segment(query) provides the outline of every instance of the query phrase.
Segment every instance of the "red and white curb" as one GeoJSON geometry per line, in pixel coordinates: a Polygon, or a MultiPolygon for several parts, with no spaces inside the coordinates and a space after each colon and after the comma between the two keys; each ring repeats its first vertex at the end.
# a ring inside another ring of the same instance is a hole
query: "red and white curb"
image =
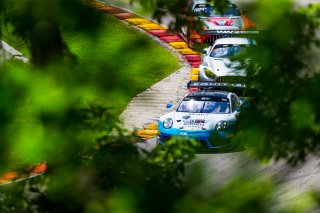
{"type": "Polygon", "coordinates": [[[21,168],[22,170],[22,172],[15,172],[17,171],[12,172],[8,172],[1,175],[0,176],[0,186],[6,185],[29,179],[44,174],[46,171],[47,167],[46,163],[38,163],[40,164],[36,164],[28,168],[21,168]]]}
{"type": "Polygon", "coordinates": [[[157,37],[161,40],[166,43],[172,47],[183,56],[185,60],[189,63],[191,67],[190,74],[190,80],[198,80],[198,68],[201,63],[200,53],[190,49],[183,39],[175,33],[168,31],[168,28],[164,26],[146,18],[137,15],[133,13],[117,7],[109,5],[105,3],[98,2],[94,2],[92,5],[97,9],[126,22],[135,26],[139,27],[147,33],[157,37]]]}

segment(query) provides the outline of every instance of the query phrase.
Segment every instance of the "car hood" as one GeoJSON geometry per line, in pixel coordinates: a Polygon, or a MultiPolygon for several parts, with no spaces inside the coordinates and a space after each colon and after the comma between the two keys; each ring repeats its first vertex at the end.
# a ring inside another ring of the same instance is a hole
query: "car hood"
{"type": "Polygon", "coordinates": [[[236,16],[232,17],[218,17],[202,18],[200,19],[204,22],[203,23],[207,30],[238,30],[243,28],[242,25],[242,18],[239,16],[236,16]]]}
{"type": "Polygon", "coordinates": [[[228,58],[219,58],[207,57],[207,61],[209,68],[215,75],[220,76],[246,76],[246,72],[245,68],[247,66],[242,64],[238,61],[232,61],[228,58]]]}
{"type": "Polygon", "coordinates": [[[158,120],[163,121],[167,118],[172,118],[173,122],[172,128],[183,130],[209,130],[214,129],[216,124],[221,120],[228,121],[234,120],[236,118],[231,114],[224,114],[202,113],[191,113],[177,112],[173,112],[163,116],[158,120]]]}

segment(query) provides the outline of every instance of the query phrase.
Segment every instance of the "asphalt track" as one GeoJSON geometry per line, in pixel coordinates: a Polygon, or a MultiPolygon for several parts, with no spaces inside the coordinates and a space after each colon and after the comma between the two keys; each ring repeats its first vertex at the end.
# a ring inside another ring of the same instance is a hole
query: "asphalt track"
{"type": "MultiPolygon", "coordinates": [[[[309,156],[305,163],[301,163],[294,167],[288,166],[285,161],[270,162],[267,164],[263,164],[259,161],[253,158],[245,151],[243,152],[224,153],[216,154],[212,153],[208,154],[197,154],[196,159],[187,166],[187,174],[192,173],[193,169],[200,165],[204,173],[204,180],[197,190],[204,194],[218,188],[229,181],[238,177],[247,177],[247,171],[271,178],[275,181],[277,188],[275,195],[281,201],[281,205],[277,204],[276,209],[280,209],[284,206],[291,205],[303,197],[307,197],[309,191],[314,190],[320,191],[320,185],[318,181],[320,180],[320,158],[313,156],[309,156]]],[[[141,128],[146,125],[157,121],[158,118],[166,112],[165,105],[169,103],[177,104],[187,92],[185,84],[189,79],[190,71],[190,66],[182,60],[181,62],[182,68],[145,91],[133,99],[121,116],[127,128],[131,130],[135,128],[141,128]]],[[[139,144],[142,149],[151,149],[155,146],[155,137],[139,144]]],[[[129,10],[133,8],[137,8],[137,5],[128,5],[112,0],[109,3],[120,6],[129,10]]],[[[320,2],[315,0],[308,0],[304,1],[295,1],[301,6],[306,6],[311,3],[315,3],[320,2]]],[[[157,38],[151,36],[155,41],[167,48],[169,46],[157,38]]],[[[164,19],[164,24],[169,23],[172,18],[168,17],[164,19]]],[[[174,54],[181,59],[181,56],[176,54],[177,51],[171,49],[174,54]]],[[[149,18],[152,16],[144,14],[149,18]]],[[[318,211],[314,209],[312,212],[318,211]]]]}

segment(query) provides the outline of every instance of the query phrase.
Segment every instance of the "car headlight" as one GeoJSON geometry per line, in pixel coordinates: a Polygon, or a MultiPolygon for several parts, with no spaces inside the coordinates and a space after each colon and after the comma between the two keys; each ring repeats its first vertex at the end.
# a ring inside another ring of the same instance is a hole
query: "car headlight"
{"type": "Polygon", "coordinates": [[[166,129],[169,129],[173,124],[173,120],[170,118],[166,118],[163,123],[163,127],[166,129]]]}
{"type": "Polygon", "coordinates": [[[207,68],[205,68],[205,75],[210,78],[214,79],[216,75],[210,70],[207,68]]]}
{"type": "Polygon", "coordinates": [[[225,121],[219,121],[216,125],[215,129],[218,131],[222,131],[226,129],[227,127],[227,122],[225,121]]]}

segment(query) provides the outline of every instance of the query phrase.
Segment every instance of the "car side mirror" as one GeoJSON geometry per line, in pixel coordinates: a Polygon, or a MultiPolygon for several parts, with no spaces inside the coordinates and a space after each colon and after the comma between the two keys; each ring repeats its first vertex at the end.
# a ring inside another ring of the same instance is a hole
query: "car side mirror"
{"type": "Polygon", "coordinates": [[[208,48],[204,48],[202,52],[203,54],[207,55],[209,51],[209,48],[211,47],[206,47],[208,48]]]}
{"type": "Polygon", "coordinates": [[[238,112],[240,112],[240,107],[236,107],[235,111],[238,112]]]}
{"type": "Polygon", "coordinates": [[[166,105],[166,108],[169,109],[173,109],[174,105],[170,103],[166,105]]]}

